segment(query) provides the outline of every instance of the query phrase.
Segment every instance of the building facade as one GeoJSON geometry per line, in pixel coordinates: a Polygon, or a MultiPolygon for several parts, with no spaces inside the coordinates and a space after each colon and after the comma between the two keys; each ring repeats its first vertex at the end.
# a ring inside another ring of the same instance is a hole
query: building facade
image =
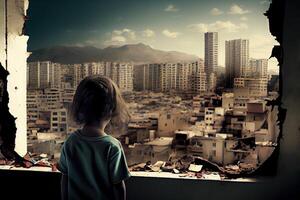
{"type": "Polygon", "coordinates": [[[61,84],[61,69],[60,64],[56,63],[53,63],[49,61],[39,61],[35,62],[29,62],[27,65],[28,76],[27,77],[27,84],[28,88],[33,89],[42,89],[50,87],[56,88],[60,88],[61,84]]]}
{"type": "Polygon", "coordinates": [[[233,88],[234,84],[234,78],[244,77],[246,75],[246,71],[249,64],[249,40],[245,39],[236,39],[238,40],[233,40],[225,41],[225,63],[226,83],[226,87],[229,88],[233,88]]]}
{"type": "Polygon", "coordinates": [[[206,32],[205,35],[205,70],[207,77],[208,82],[207,86],[209,91],[214,91],[216,86],[215,76],[214,74],[216,69],[218,65],[218,33],[216,32],[206,32]]]}

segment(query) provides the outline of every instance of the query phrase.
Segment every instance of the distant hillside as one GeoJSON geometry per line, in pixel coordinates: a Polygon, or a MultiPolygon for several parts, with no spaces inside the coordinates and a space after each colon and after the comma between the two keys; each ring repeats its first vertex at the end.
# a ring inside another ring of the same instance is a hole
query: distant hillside
{"type": "Polygon", "coordinates": [[[169,62],[190,61],[194,61],[200,58],[196,56],[174,51],[166,51],[158,50],[154,49],[147,45],[140,43],[138,44],[132,44],[126,45],[119,47],[109,47],[102,49],[97,48],[88,46],[88,47],[59,46],[48,48],[34,50],[28,59],[28,62],[39,61],[49,61],[61,63],[65,64],[69,64],[89,62],[102,61],[113,61],[143,63],[169,62]]]}

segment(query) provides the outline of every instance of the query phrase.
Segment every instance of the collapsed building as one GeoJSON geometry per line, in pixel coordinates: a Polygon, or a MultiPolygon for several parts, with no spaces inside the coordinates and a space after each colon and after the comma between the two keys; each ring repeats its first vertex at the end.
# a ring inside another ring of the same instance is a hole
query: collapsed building
{"type": "MultiPolygon", "coordinates": [[[[229,177],[233,175],[243,174],[252,172],[262,164],[272,153],[277,145],[276,140],[279,131],[276,123],[277,117],[277,109],[266,105],[266,99],[251,98],[233,93],[225,93],[220,97],[215,95],[197,96],[192,99],[189,103],[190,107],[186,107],[182,106],[182,110],[178,110],[173,113],[171,108],[158,112],[155,119],[147,116],[143,120],[137,121],[133,121],[129,126],[128,132],[123,140],[126,155],[130,165],[134,171],[153,171],[153,166],[158,171],[165,171],[183,173],[190,171],[188,167],[182,168],[176,167],[176,163],[181,162],[182,158],[189,156],[195,159],[201,160],[212,168],[206,167],[204,171],[217,171],[229,177]],[[168,123],[173,124],[168,128],[168,123]],[[193,112],[187,112],[188,108],[193,112]]],[[[194,161],[189,163],[193,167],[197,165],[194,161]]]]}

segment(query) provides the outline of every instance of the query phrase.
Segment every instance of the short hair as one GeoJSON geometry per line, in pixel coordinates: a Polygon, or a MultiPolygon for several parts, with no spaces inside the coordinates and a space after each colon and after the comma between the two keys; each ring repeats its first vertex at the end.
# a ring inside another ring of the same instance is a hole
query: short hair
{"type": "Polygon", "coordinates": [[[127,122],[130,116],[127,106],[119,90],[117,85],[108,77],[104,76],[96,75],[98,76],[91,76],[87,77],[81,81],[77,88],[76,92],[74,96],[73,101],[71,108],[71,114],[75,122],[79,124],[87,124],[92,123],[98,121],[110,119],[114,118],[118,118],[118,121],[127,122]]]}

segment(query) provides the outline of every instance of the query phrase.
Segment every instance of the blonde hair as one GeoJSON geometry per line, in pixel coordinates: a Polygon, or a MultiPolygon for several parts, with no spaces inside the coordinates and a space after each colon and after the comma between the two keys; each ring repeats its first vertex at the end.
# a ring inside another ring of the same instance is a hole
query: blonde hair
{"type": "Polygon", "coordinates": [[[99,121],[108,119],[112,119],[112,121],[116,121],[125,123],[129,121],[130,115],[127,106],[125,102],[117,85],[109,78],[105,76],[97,75],[99,76],[89,76],[82,80],[78,86],[75,94],[73,100],[71,111],[72,116],[75,122],[79,124],[87,124],[99,121]]]}

